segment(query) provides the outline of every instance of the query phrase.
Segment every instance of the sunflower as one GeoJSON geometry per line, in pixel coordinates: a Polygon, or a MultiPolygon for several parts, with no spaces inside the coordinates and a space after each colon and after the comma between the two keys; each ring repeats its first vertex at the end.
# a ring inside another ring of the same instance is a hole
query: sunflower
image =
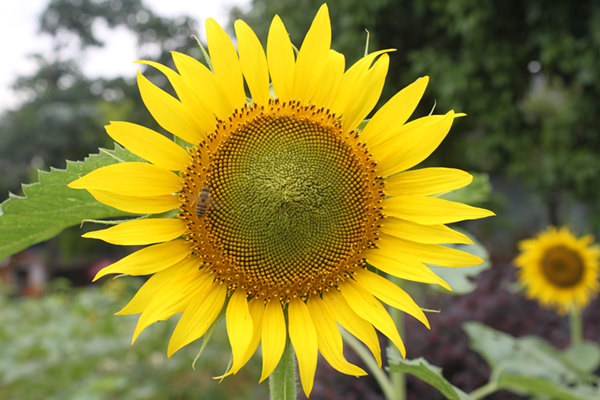
{"type": "Polygon", "coordinates": [[[71,188],[87,189],[98,201],[127,212],[161,215],[128,221],[83,235],[119,245],[150,245],[101,270],[95,279],[109,274],[152,275],[119,314],[141,314],[132,341],[151,323],[182,313],[168,345],[168,356],[199,338],[224,315],[233,359],[228,374],[236,374],[262,344],[262,381],[274,371],[289,340],[294,348],[305,394],[311,391],[319,352],[339,372],[359,376],[366,372],[345,360],[339,325],[366,344],[381,367],[381,353],[375,328],[389,338],[404,356],[404,345],[383,303],[404,311],[428,326],[424,313],[406,292],[381,275],[450,287],[425,265],[432,264],[450,267],[478,265],[482,259],[441,244],[471,242],[468,237],[447,227],[447,223],[493,215],[490,211],[430,196],[463,187],[473,180],[467,172],[446,168],[410,169],[430,155],[447,134],[457,114],[431,115],[406,123],[423,94],[429,78],[421,78],[395,95],[360,131],[359,125],[379,100],[388,67],[388,49],[368,54],[346,70],[344,56],[331,49],[331,29],[327,5],[321,6],[297,54],[278,15],[271,22],[266,53],[252,30],[242,21],[235,21],[238,52],[225,32],[212,18],[206,21],[211,70],[186,54],[172,53],[176,71],[154,62],[142,61],[165,74],[178,96],[172,97],[138,73],[138,85],[145,105],[161,127],[189,144],[181,146],[148,128],[125,122],[110,122],[106,132],[117,142],[149,162],[123,162],[99,168],[69,184],[71,188]],[[247,101],[244,80],[252,99],[247,101]]]}
{"type": "Polygon", "coordinates": [[[560,228],[550,227],[545,231],[539,233],[535,238],[523,240],[519,244],[520,253],[513,263],[519,268],[518,277],[522,285],[526,287],[526,293],[529,298],[536,299],[545,307],[553,309],[563,314],[572,309],[579,311],[586,306],[599,289],[598,280],[598,258],[600,254],[600,248],[592,244],[594,240],[592,236],[588,235],[580,238],[575,237],[567,227],[560,228]]]}

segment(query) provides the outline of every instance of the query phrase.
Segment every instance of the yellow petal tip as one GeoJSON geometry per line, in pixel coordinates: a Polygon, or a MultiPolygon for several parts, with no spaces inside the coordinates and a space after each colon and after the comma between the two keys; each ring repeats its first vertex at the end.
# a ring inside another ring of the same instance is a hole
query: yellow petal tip
{"type": "Polygon", "coordinates": [[[87,232],[82,235],[83,238],[97,238],[97,236],[93,234],[97,232],[98,231],[90,231],[92,232],[87,232]]]}
{"type": "Polygon", "coordinates": [[[86,188],[81,184],[81,178],[78,179],[67,184],[67,187],[74,189],[82,189],[86,188]]]}
{"type": "Polygon", "coordinates": [[[481,218],[489,217],[492,216],[496,216],[496,215],[493,211],[485,209],[481,209],[483,214],[481,218]]]}
{"type": "Polygon", "coordinates": [[[424,325],[426,328],[430,330],[431,328],[430,324],[427,318],[426,317],[422,320],[420,320],[424,325]]]}
{"type": "Polygon", "coordinates": [[[319,7],[318,13],[323,12],[328,12],[328,7],[326,3],[323,3],[320,8],[319,7]]]}

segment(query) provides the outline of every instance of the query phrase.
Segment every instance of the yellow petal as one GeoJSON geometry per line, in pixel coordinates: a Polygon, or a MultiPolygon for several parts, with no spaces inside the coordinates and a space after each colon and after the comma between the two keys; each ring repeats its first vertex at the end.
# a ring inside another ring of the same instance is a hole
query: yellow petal
{"type": "Polygon", "coordinates": [[[377,335],[371,323],[357,315],[344,299],[342,295],[336,291],[331,291],[323,295],[324,303],[330,314],[334,316],[337,322],[350,333],[364,343],[370,350],[380,368],[382,364],[381,351],[377,335]]]}
{"type": "Polygon", "coordinates": [[[234,359],[231,370],[235,374],[249,360],[255,352],[260,342],[262,334],[263,318],[265,307],[262,300],[252,299],[249,304],[249,309],[253,324],[252,336],[243,358],[240,358],[238,362],[234,359]]]}
{"type": "Polygon", "coordinates": [[[368,123],[360,135],[361,140],[369,146],[373,145],[377,143],[391,135],[390,131],[398,131],[413,113],[423,95],[429,80],[427,76],[419,79],[399,92],[375,113],[373,117],[368,123]]]}
{"type": "Polygon", "coordinates": [[[377,246],[382,255],[392,258],[403,258],[409,261],[423,262],[437,265],[450,267],[473,266],[483,263],[482,259],[472,254],[448,247],[442,245],[418,243],[398,238],[385,234],[381,234],[377,243],[377,246]]]}
{"type": "Polygon", "coordinates": [[[222,379],[230,375],[235,374],[248,362],[257,349],[261,339],[263,315],[265,307],[263,301],[254,298],[248,303],[250,315],[251,315],[253,328],[251,333],[249,345],[248,346],[242,357],[236,359],[234,358],[230,369],[222,375],[212,378],[215,379],[222,379]]]}
{"type": "Polygon", "coordinates": [[[234,108],[241,108],[246,102],[246,96],[244,90],[243,78],[242,71],[236,50],[227,34],[218,24],[214,19],[210,18],[206,20],[207,42],[210,56],[216,80],[223,92],[229,99],[234,108]]]}
{"type": "Polygon", "coordinates": [[[371,265],[384,272],[402,279],[419,282],[437,284],[451,291],[450,286],[421,262],[409,262],[402,258],[385,255],[378,249],[369,249],[364,254],[366,261],[371,265]]]}
{"type": "Polygon", "coordinates": [[[401,353],[404,358],[406,351],[397,329],[392,319],[381,303],[374,297],[359,285],[351,280],[346,280],[340,287],[340,291],[347,303],[359,316],[372,324],[381,332],[391,340],[401,353]]]}
{"type": "Polygon", "coordinates": [[[389,235],[415,242],[435,244],[442,243],[454,243],[473,244],[472,240],[467,236],[448,227],[440,224],[436,225],[423,225],[398,218],[390,217],[392,218],[384,218],[381,223],[380,231],[389,235]]]}
{"type": "MultiPolygon", "coordinates": [[[[195,59],[182,53],[171,52],[176,67],[186,85],[190,88],[192,92],[197,93],[198,99],[207,110],[211,111],[218,117],[224,120],[228,118],[233,111],[234,107],[218,85],[214,74],[204,65],[195,59]]],[[[207,131],[214,130],[216,122],[213,117],[212,128],[207,131]]]]}
{"type": "Polygon", "coordinates": [[[189,274],[190,269],[197,273],[198,269],[197,265],[193,264],[193,260],[189,259],[186,259],[170,267],[156,273],[147,280],[137,292],[129,303],[121,310],[114,315],[125,315],[138,314],[143,312],[147,309],[147,305],[157,296],[161,287],[173,279],[176,279],[183,274],[189,274]]]}
{"type": "Polygon", "coordinates": [[[269,31],[267,45],[267,58],[269,70],[274,91],[277,97],[283,101],[287,101],[292,98],[294,87],[295,59],[293,47],[285,27],[279,16],[276,14],[272,21],[269,31]]]}
{"type": "Polygon", "coordinates": [[[269,74],[266,56],[263,47],[253,31],[243,20],[236,20],[234,25],[238,42],[238,48],[241,67],[253,100],[256,104],[263,105],[267,104],[269,100],[269,74]]]}
{"type": "Polygon", "coordinates": [[[329,50],[328,60],[313,98],[313,103],[327,108],[336,96],[339,91],[344,76],[345,60],[344,55],[333,50],[329,50]]]}
{"type": "Polygon", "coordinates": [[[386,193],[392,196],[407,195],[421,195],[425,196],[430,195],[448,192],[468,185],[472,182],[472,175],[459,169],[449,168],[424,168],[422,169],[412,170],[393,175],[384,181],[386,193]]]}
{"type": "Polygon", "coordinates": [[[203,138],[203,133],[189,110],[189,108],[176,99],[153,84],[138,71],[137,79],[138,85],[142,99],[146,107],[158,124],[166,130],[188,142],[194,144],[199,143],[203,138]]]}
{"type": "Polygon", "coordinates": [[[344,358],[343,351],[343,340],[336,323],[335,318],[329,311],[327,306],[323,304],[324,300],[317,296],[311,296],[307,304],[312,319],[316,328],[318,344],[320,352],[332,367],[341,372],[349,375],[358,376],[366,375],[366,372],[360,368],[350,363],[344,358]]]}
{"type": "Polygon", "coordinates": [[[226,298],[227,290],[223,285],[211,284],[206,291],[196,294],[194,298],[185,309],[175,329],[169,342],[167,354],[170,357],[181,348],[204,335],[211,326],[221,311],[226,298]]]}
{"type": "Polygon", "coordinates": [[[409,314],[413,316],[421,322],[428,328],[430,328],[429,324],[425,315],[421,309],[405,291],[383,277],[367,270],[363,270],[354,275],[355,280],[368,292],[369,292],[385,303],[409,314]]]}
{"type": "Polygon", "coordinates": [[[290,339],[295,350],[302,385],[305,395],[309,397],[314,381],[314,377],[316,369],[318,353],[318,348],[317,333],[307,305],[301,300],[297,298],[291,300],[288,306],[289,332],[290,339]]]}
{"type": "Polygon", "coordinates": [[[186,273],[178,274],[165,282],[149,302],[138,320],[132,339],[132,344],[135,342],[143,330],[150,325],[156,322],[165,320],[175,315],[185,311],[194,298],[200,294],[206,293],[212,284],[213,279],[211,275],[203,271],[199,271],[196,264],[195,269],[185,271],[186,273]]]}
{"type": "Polygon", "coordinates": [[[189,162],[189,156],[187,152],[172,141],[160,134],[152,130],[142,126],[127,122],[113,121],[108,125],[104,127],[111,138],[135,154],[160,167],[171,170],[182,170],[189,162]]]}
{"type": "Polygon", "coordinates": [[[357,87],[363,88],[363,90],[355,94],[352,100],[348,104],[342,116],[342,128],[345,133],[355,129],[371,111],[379,99],[383,88],[389,65],[389,58],[388,54],[383,54],[361,79],[355,83],[357,87]]]}
{"type": "Polygon", "coordinates": [[[372,89],[364,84],[369,80],[368,76],[372,71],[370,68],[375,58],[392,50],[381,50],[369,54],[356,62],[346,71],[343,77],[342,83],[337,94],[336,94],[331,102],[330,110],[338,116],[343,115],[352,107],[355,97],[365,95],[364,92],[372,89]]]}
{"type": "Polygon", "coordinates": [[[131,275],[133,276],[153,274],[170,267],[184,259],[189,255],[191,250],[187,241],[179,240],[176,240],[158,244],[141,249],[104,268],[98,272],[94,278],[94,281],[106,275],[115,273],[131,275]]]}
{"type": "Polygon", "coordinates": [[[259,381],[260,383],[271,374],[278,364],[285,348],[287,335],[285,319],[281,305],[278,301],[270,301],[265,308],[263,317],[262,336],[262,343],[263,363],[261,377],[259,381]]]}
{"type": "Polygon", "coordinates": [[[177,238],[185,232],[186,226],[180,219],[170,218],[158,218],[154,219],[140,219],[124,222],[106,229],[88,232],[81,237],[99,239],[112,244],[121,245],[144,245],[169,241],[177,238]]]}
{"type": "Polygon", "coordinates": [[[318,87],[319,80],[327,64],[328,56],[331,45],[331,27],[327,5],[323,4],[319,9],[305,37],[298,54],[295,71],[294,80],[294,99],[307,103],[311,101],[318,87]]]}
{"type": "Polygon", "coordinates": [[[141,60],[136,63],[149,65],[157,69],[165,75],[173,87],[180,101],[187,110],[189,116],[193,119],[193,123],[197,126],[198,133],[205,139],[207,133],[213,131],[215,126],[215,119],[211,108],[207,106],[206,102],[202,100],[201,95],[194,91],[192,87],[175,71],[159,63],[150,61],[141,60]]]}
{"type": "Polygon", "coordinates": [[[428,157],[439,145],[448,133],[453,122],[457,115],[452,111],[444,115],[434,115],[417,119],[403,126],[394,136],[390,130],[387,137],[380,142],[369,147],[378,163],[377,170],[381,176],[387,177],[410,168],[416,165],[428,157]]]}
{"type": "Polygon", "coordinates": [[[146,308],[148,303],[152,300],[159,289],[164,283],[164,275],[160,275],[162,271],[151,276],[142,286],[124,308],[114,314],[117,315],[129,315],[142,313],[146,308]]]}
{"type": "Polygon", "coordinates": [[[175,174],[163,168],[148,163],[140,162],[123,162],[106,166],[99,168],[76,180],[68,184],[69,187],[77,189],[96,189],[113,192],[127,196],[149,196],[162,195],[174,193],[179,191],[182,184],[180,178],[175,174]]]}
{"type": "Polygon", "coordinates": [[[226,317],[226,327],[232,351],[233,364],[238,365],[245,355],[251,342],[252,337],[249,333],[253,332],[253,323],[245,292],[241,290],[235,290],[232,295],[227,306],[226,317]]]}
{"type": "Polygon", "coordinates": [[[492,212],[485,209],[469,206],[465,204],[451,201],[439,198],[414,196],[398,196],[383,200],[383,210],[386,215],[404,219],[420,224],[427,225],[445,224],[464,220],[477,219],[496,215],[492,212]]]}
{"type": "Polygon", "coordinates": [[[87,189],[90,194],[98,201],[102,203],[120,210],[132,213],[143,214],[157,214],[179,208],[180,204],[180,200],[176,194],[169,194],[146,197],[134,196],[128,196],[106,191],[93,189],[87,189]]]}

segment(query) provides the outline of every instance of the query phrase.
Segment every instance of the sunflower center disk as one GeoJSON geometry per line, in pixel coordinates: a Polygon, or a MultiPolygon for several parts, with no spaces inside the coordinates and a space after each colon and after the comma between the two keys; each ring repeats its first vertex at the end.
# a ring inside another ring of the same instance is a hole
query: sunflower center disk
{"type": "Polygon", "coordinates": [[[575,251],[563,246],[557,246],[548,250],[542,262],[542,270],[547,279],[554,284],[560,287],[571,287],[576,285],[582,280],[584,271],[583,261],[575,251]]]}
{"type": "MultiPolygon", "coordinates": [[[[381,180],[374,174],[374,164],[354,133],[343,134],[338,120],[326,111],[291,103],[273,101],[266,107],[248,106],[218,127],[205,145],[201,144],[186,177],[198,176],[186,186],[197,192],[201,187],[209,188],[213,204],[200,218],[188,218],[188,235],[195,243],[195,252],[215,274],[215,278],[227,284],[229,288],[245,290],[249,296],[286,302],[295,297],[305,298],[328,290],[363,266],[362,253],[376,238],[382,195],[381,180]]],[[[185,207],[194,205],[182,202],[182,216],[186,216],[185,207]]]]}

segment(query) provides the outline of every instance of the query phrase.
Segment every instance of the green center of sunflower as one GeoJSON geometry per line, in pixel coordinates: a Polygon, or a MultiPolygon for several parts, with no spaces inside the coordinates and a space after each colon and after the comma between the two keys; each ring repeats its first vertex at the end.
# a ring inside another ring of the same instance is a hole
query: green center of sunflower
{"type": "Polygon", "coordinates": [[[286,302],[295,297],[306,298],[311,294],[319,294],[334,287],[364,265],[361,253],[376,240],[382,196],[381,180],[374,173],[374,165],[364,147],[359,143],[355,132],[343,133],[338,119],[322,109],[274,101],[265,107],[247,106],[225,123],[220,123],[215,133],[191,152],[193,162],[183,175],[182,216],[188,226],[186,237],[194,243],[194,252],[218,279],[233,289],[245,290],[249,296],[286,302]],[[203,187],[211,194],[199,213],[196,200],[203,187]]]}
{"type": "Polygon", "coordinates": [[[556,246],[547,250],[542,262],[542,269],[545,277],[553,284],[559,287],[565,288],[575,286],[583,279],[584,267],[583,262],[578,253],[564,246],[556,246]]]}

